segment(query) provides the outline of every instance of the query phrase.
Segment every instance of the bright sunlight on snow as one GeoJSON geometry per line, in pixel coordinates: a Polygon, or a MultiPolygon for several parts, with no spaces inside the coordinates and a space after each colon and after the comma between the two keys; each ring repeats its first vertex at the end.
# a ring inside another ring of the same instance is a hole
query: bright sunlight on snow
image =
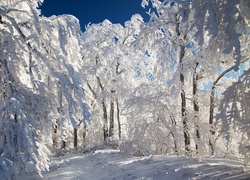
{"type": "MultiPolygon", "coordinates": [[[[169,156],[161,155],[142,157],[127,156],[112,148],[107,147],[99,150],[95,150],[76,155],[67,155],[59,157],[53,157],[51,160],[51,164],[50,171],[43,174],[43,179],[50,180],[104,180],[139,179],[156,180],[172,180],[176,179],[180,180],[189,179],[238,179],[250,179],[250,172],[242,172],[243,162],[239,161],[229,160],[217,158],[204,158],[200,159],[183,156],[169,156]]],[[[34,175],[28,179],[40,179],[34,175]]]]}

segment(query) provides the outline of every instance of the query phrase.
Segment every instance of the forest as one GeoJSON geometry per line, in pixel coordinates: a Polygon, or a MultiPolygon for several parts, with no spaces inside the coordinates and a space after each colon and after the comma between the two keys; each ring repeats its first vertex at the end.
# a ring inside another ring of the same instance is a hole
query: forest
{"type": "Polygon", "coordinates": [[[243,159],[246,167],[250,162],[250,33],[250,0],[141,0],[142,8],[153,7],[148,13],[150,20],[145,23],[140,14],[135,14],[124,25],[116,24],[106,20],[98,24],[89,24],[85,31],[81,31],[78,19],[70,15],[65,15],[46,17],[42,16],[39,7],[44,0],[1,0],[0,5],[0,176],[4,179],[26,179],[28,163],[34,165],[37,173],[49,170],[49,157],[62,155],[66,151],[74,151],[96,147],[102,144],[109,144],[128,155],[141,156],[162,154],[197,157],[224,157],[230,159],[243,159]]]}

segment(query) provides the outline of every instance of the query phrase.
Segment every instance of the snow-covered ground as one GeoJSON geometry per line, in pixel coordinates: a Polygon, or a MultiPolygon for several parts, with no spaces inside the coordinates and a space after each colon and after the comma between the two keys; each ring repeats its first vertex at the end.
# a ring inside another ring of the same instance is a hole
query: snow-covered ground
{"type": "MultiPolygon", "coordinates": [[[[250,172],[243,172],[243,162],[216,158],[209,158],[199,159],[186,157],[170,156],[160,155],[148,157],[137,157],[127,156],[111,148],[106,148],[77,155],[70,155],[52,158],[51,163],[50,171],[43,173],[43,179],[50,180],[67,180],[71,179],[76,180],[109,180],[136,179],[140,180],[143,179],[152,180],[193,179],[220,179],[229,180],[250,179],[250,172]]],[[[29,179],[41,179],[36,177],[31,175],[29,179]]]]}

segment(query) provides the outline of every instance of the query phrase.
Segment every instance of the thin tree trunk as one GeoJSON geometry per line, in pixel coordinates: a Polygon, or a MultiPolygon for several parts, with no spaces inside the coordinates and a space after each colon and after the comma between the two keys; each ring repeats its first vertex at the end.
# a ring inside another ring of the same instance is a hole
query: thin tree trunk
{"type": "Polygon", "coordinates": [[[211,139],[213,138],[215,134],[215,130],[213,125],[214,111],[214,102],[215,96],[214,98],[215,94],[214,89],[215,89],[215,85],[213,85],[211,90],[210,99],[210,113],[209,118],[210,132],[212,136],[213,137],[209,138],[209,143],[211,154],[212,156],[214,153],[214,141],[211,139]]]}
{"type": "MultiPolygon", "coordinates": [[[[58,81],[58,90],[59,88],[58,95],[58,110],[60,117],[59,123],[62,122],[63,114],[64,116],[63,108],[63,104],[62,100],[63,102],[63,97],[62,86],[60,81],[58,81]]],[[[66,147],[66,139],[65,141],[66,136],[64,135],[60,137],[62,138],[61,142],[61,149],[65,149],[66,147]]]]}
{"type": "Polygon", "coordinates": [[[74,147],[77,147],[78,143],[77,145],[78,140],[78,136],[77,132],[78,134],[78,129],[76,128],[74,128],[74,147]]]}
{"type": "MultiPolygon", "coordinates": [[[[2,68],[2,64],[1,66],[2,62],[0,59],[0,81],[1,87],[0,85],[1,90],[0,88],[0,94],[1,92],[0,96],[1,100],[0,98],[1,101],[5,101],[6,99],[6,93],[7,95],[6,90],[7,92],[6,86],[6,82],[4,70],[2,68]]],[[[1,114],[1,110],[0,112],[1,114]]]]}
{"type": "Polygon", "coordinates": [[[2,63],[3,63],[4,70],[7,81],[6,84],[7,82],[8,96],[9,98],[13,93],[14,91],[12,81],[13,83],[12,77],[7,64],[7,60],[4,59],[2,63]]]}
{"type": "MultiPolygon", "coordinates": [[[[3,137],[3,140],[2,138],[0,139],[4,141],[0,143],[6,144],[4,146],[7,144],[9,144],[16,154],[18,151],[18,143],[17,145],[18,133],[16,132],[12,132],[12,129],[15,129],[15,127],[18,122],[16,112],[10,112],[13,116],[14,124],[13,122],[9,122],[12,123],[7,127],[6,132],[3,137]],[[14,139],[11,139],[12,138],[14,139]]],[[[6,97],[3,98],[7,100],[14,94],[13,79],[11,73],[9,70],[8,64],[6,59],[2,60],[1,58],[0,61],[2,63],[4,70],[4,75],[6,78],[7,79],[3,81],[6,81],[6,97]]],[[[6,110],[6,114],[4,113],[5,115],[9,116],[8,118],[10,118],[10,116],[9,112],[8,108],[4,108],[0,111],[6,110]]],[[[2,148],[0,151],[1,155],[5,152],[4,151],[2,148]]]]}
{"type": "MultiPolygon", "coordinates": [[[[108,121],[107,108],[105,104],[105,100],[104,97],[102,101],[103,117],[104,122],[103,125],[104,140],[105,142],[107,141],[108,133],[108,121]]],[[[97,82],[102,91],[104,91],[104,87],[101,82],[100,78],[97,76],[97,82]]]]}
{"type": "Polygon", "coordinates": [[[184,46],[180,46],[180,61],[181,71],[180,76],[181,86],[181,111],[183,127],[184,134],[185,150],[187,154],[190,150],[190,138],[188,126],[188,122],[186,108],[186,99],[184,87],[184,74],[182,73],[183,71],[183,59],[185,52],[185,48],[184,46]]]}
{"type": "MultiPolygon", "coordinates": [[[[118,130],[118,135],[120,140],[121,138],[121,130],[120,115],[120,111],[118,98],[116,98],[116,103],[117,107],[116,105],[117,109],[116,107],[117,112],[117,116],[118,130]]],[[[124,70],[120,70],[119,72],[119,68],[120,64],[121,63],[117,62],[116,67],[116,74],[117,76],[121,74],[124,70]]],[[[123,44],[124,44],[128,36],[124,39],[123,44]]]]}
{"type": "Polygon", "coordinates": [[[83,134],[82,138],[83,136],[83,147],[86,147],[85,143],[86,139],[87,129],[87,125],[84,125],[83,134]]]}
{"type": "Polygon", "coordinates": [[[196,73],[196,69],[198,65],[198,64],[197,62],[193,76],[193,101],[194,115],[194,119],[195,133],[196,139],[195,144],[196,148],[196,152],[198,155],[198,148],[199,148],[198,146],[200,145],[198,145],[200,141],[200,131],[198,123],[199,117],[199,108],[197,96],[197,85],[198,75],[196,73]]]}
{"type": "Polygon", "coordinates": [[[110,108],[110,122],[109,133],[109,137],[113,137],[114,133],[114,103],[115,102],[111,101],[110,108]]]}
{"type": "MultiPolygon", "coordinates": [[[[171,132],[170,132],[173,138],[174,142],[174,144],[176,155],[179,155],[178,150],[178,146],[176,138],[173,131],[171,129],[171,132]]],[[[176,129],[176,121],[174,117],[172,116],[170,116],[171,122],[172,120],[172,126],[173,124],[176,129]]]]}
{"type": "Polygon", "coordinates": [[[171,131],[170,132],[171,136],[172,135],[174,141],[174,145],[175,151],[177,156],[178,154],[178,149],[177,151],[178,148],[177,143],[175,139],[174,133],[171,131]]]}
{"type": "Polygon", "coordinates": [[[121,139],[121,129],[120,116],[120,112],[118,98],[116,100],[117,107],[116,105],[117,109],[117,117],[118,127],[118,131],[119,139],[121,139]]]}
{"type": "Polygon", "coordinates": [[[96,93],[91,86],[88,81],[87,79],[86,82],[86,83],[88,87],[93,95],[94,96],[92,101],[91,104],[92,108],[94,108],[95,107],[94,102],[95,101],[97,96],[96,93]]]}
{"type": "Polygon", "coordinates": [[[186,102],[185,93],[182,89],[181,96],[182,106],[181,108],[182,116],[183,128],[184,134],[185,150],[187,154],[190,150],[190,137],[188,129],[188,121],[186,113],[186,102]]]}
{"type": "Polygon", "coordinates": [[[108,133],[108,124],[107,109],[103,98],[102,102],[103,112],[103,117],[104,121],[103,126],[104,139],[105,143],[107,141],[108,133]]]}
{"type": "Polygon", "coordinates": [[[65,149],[66,147],[66,142],[67,141],[63,140],[62,141],[61,149],[65,149]]]}
{"type": "Polygon", "coordinates": [[[59,142],[58,130],[60,126],[59,121],[59,120],[58,118],[53,126],[53,137],[52,135],[53,143],[53,148],[58,149],[59,148],[60,140],[59,142]]]}
{"type": "MultiPolygon", "coordinates": [[[[233,66],[223,71],[217,78],[214,82],[211,89],[210,100],[209,122],[210,128],[210,132],[212,136],[212,138],[209,138],[209,144],[211,152],[211,155],[215,154],[214,153],[214,140],[211,139],[214,137],[215,133],[215,128],[213,124],[214,115],[215,99],[215,88],[222,77],[229,72],[234,69],[235,66],[233,64],[233,66]]],[[[249,60],[249,57],[248,57],[244,59],[240,62],[243,63],[249,60]]]]}
{"type": "MultiPolygon", "coordinates": [[[[58,117],[53,125],[52,130],[53,128],[53,133],[52,137],[53,143],[53,148],[55,149],[59,149],[60,147],[59,128],[60,130],[60,120],[58,117]]],[[[60,116],[61,112],[61,109],[59,109],[63,106],[61,105],[62,103],[61,101],[62,97],[62,93],[59,89],[58,94],[57,111],[60,116]]],[[[60,87],[60,83],[58,81],[58,83],[60,87]]],[[[48,80],[48,85],[49,83],[49,78],[48,80]]]]}
{"type": "Polygon", "coordinates": [[[215,129],[213,123],[214,115],[215,99],[215,88],[217,85],[220,79],[226,74],[232,70],[233,70],[234,66],[230,67],[232,68],[227,69],[220,74],[214,82],[211,89],[210,100],[210,110],[209,114],[210,112],[209,118],[210,132],[212,136],[213,137],[209,138],[209,144],[211,152],[211,155],[215,154],[214,153],[214,141],[211,139],[214,137],[215,133],[215,129]]]}
{"type": "MultiPolygon", "coordinates": [[[[183,66],[183,60],[185,53],[185,46],[179,42],[178,43],[180,44],[177,44],[179,47],[180,54],[179,55],[180,75],[181,89],[181,112],[183,127],[184,134],[185,152],[188,154],[190,150],[190,137],[188,127],[188,122],[186,108],[186,99],[184,87],[185,80],[183,72],[184,67],[183,66]]],[[[181,38],[180,25],[180,14],[176,14],[175,18],[176,22],[176,28],[175,30],[178,38],[185,40],[186,39],[186,35],[184,34],[183,38],[181,38]]]]}

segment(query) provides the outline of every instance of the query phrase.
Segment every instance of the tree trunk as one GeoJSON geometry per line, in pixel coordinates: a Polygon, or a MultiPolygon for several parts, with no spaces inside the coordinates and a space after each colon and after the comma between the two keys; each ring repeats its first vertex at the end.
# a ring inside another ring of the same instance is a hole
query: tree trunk
{"type": "MultiPolygon", "coordinates": [[[[63,97],[62,86],[60,81],[58,81],[58,106],[57,110],[59,114],[60,118],[58,122],[60,123],[58,123],[59,125],[62,121],[63,115],[64,115],[63,108],[63,97]]],[[[66,135],[62,135],[62,133],[60,133],[61,135],[62,140],[61,141],[61,149],[65,149],[66,147],[66,135]]],[[[59,128],[59,127],[60,126],[56,127],[59,128]]]]}
{"type": "MultiPolygon", "coordinates": [[[[179,50],[179,57],[180,73],[181,91],[181,112],[183,127],[184,134],[185,152],[188,154],[190,150],[190,137],[188,127],[188,122],[186,110],[186,99],[184,87],[184,83],[185,81],[183,71],[184,67],[183,66],[183,60],[185,53],[185,48],[184,44],[181,44],[185,42],[178,42],[179,50]]],[[[175,30],[177,35],[177,38],[181,40],[181,41],[185,41],[186,37],[186,36],[184,33],[183,38],[181,37],[180,24],[180,14],[176,14],[175,16],[176,24],[175,30]]]]}
{"type": "Polygon", "coordinates": [[[215,132],[214,126],[213,125],[214,111],[214,107],[215,91],[214,93],[215,87],[215,83],[214,83],[211,90],[210,99],[210,113],[209,118],[210,132],[212,136],[213,137],[209,138],[209,143],[211,154],[212,156],[214,153],[214,141],[211,139],[214,138],[215,132]]]}
{"type": "MultiPolygon", "coordinates": [[[[179,155],[178,148],[178,146],[176,138],[174,133],[171,129],[171,132],[170,132],[173,138],[174,142],[174,144],[176,155],[179,155]]],[[[175,130],[176,130],[176,121],[174,117],[175,116],[170,116],[170,117],[172,124],[173,125],[175,130]]]]}
{"type": "MultiPolygon", "coordinates": [[[[233,66],[223,71],[217,78],[214,82],[211,89],[210,100],[209,122],[210,128],[210,132],[212,136],[213,137],[209,138],[209,144],[211,152],[211,155],[215,154],[214,153],[214,140],[211,139],[214,137],[215,133],[215,128],[213,124],[214,115],[215,99],[215,88],[222,77],[229,72],[234,69],[235,66],[233,64],[233,66]]],[[[249,58],[246,58],[240,62],[243,63],[249,60],[247,59],[249,58]]]]}
{"type": "Polygon", "coordinates": [[[184,87],[184,74],[182,73],[183,71],[183,59],[185,52],[185,48],[184,46],[180,46],[180,61],[181,71],[180,75],[181,87],[181,109],[182,121],[183,125],[184,137],[185,149],[186,153],[189,153],[190,149],[190,137],[188,127],[188,122],[186,110],[186,99],[184,87]]]}
{"type": "Polygon", "coordinates": [[[52,135],[53,143],[53,148],[56,149],[61,148],[59,146],[60,142],[58,132],[59,126],[60,128],[59,120],[58,118],[53,126],[53,137],[52,135]]]}
{"type": "Polygon", "coordinates": [[[93,99],[90,104],[91,104],[91,106],[94,110],[95,105],[95,101],[97,96],[96,93],[87,80],[86,79],[86,83],[88,87],[93,95],[94,96],[93,99]]]}
{"type": "Polygon", "coordinates": [[[78,130],[77,128],[74,128],[74,147],[77,147],[78,138],[77,134],[78,130]]]}
{"type": "Polygon", "coordinates": [[[190,137],[188,129],[188,120],[186,114],[186,102],[185,93],[182,89],[181,95],[181,99],[182,103],[181,103],[182,105],[181,110],[183,126],[184,135],[185,149],[185,150],[187,154],[190,150],[190,137]]]}
{"type": "Polygon", "coordinates": [[[13,86],[12,82],[13,84],[13,80],[10,72],[8,67],[7,60],[5,59],[3,60],[3,64],[5,75],[7,80],[6,84],[7,82],[8,96],[9,98],[13,93],[14,91],[13,86]]]}
{"type": "Polygon", "coordinates": [[[83,134],[82,138],[83,136],[83,147],[86,147],[85,142],[86,138],[85,140],[87,132],[87,125],[84,125],[83,134]]]}
{"type": "Polygon", "coordinates": [[[3,72],[2,65],[1,66],[2,62],[0,59],[0,85],[1,83],[0,90],[0,101],[5,101],[6,99],[6,91],[7,91],[6,87],[6,83],[4,71],[3,72]]]}
{"type": "MultiPolygon", "coordinates": [[[[120,115],[120,110],[118,98],[116,98],[116,106],[117,104],[116,108],[117,112],[116,110],[117,114],[117,118],[118,128],[118,135],[120,140],[121,138],[121,130],[120,115]]],[[[119,71],[119,68],[120,64],[121,63],[117,62],[116,67],[116,75],[118,76],[124,71],[122,70],[119,71]]],[[[124,44],[128,36],[124,39],[123,44],[124,44]]]]}
{"type": "Polygon", "coordinates": [[[62,141],[61,149],[65,149],[66,147],[66,142],[67,141],[63,140],[62,141]]]}
{"type": "Polygon", "coordinates": [[[198,123],[199,119],[199,108],[197,96],[197,81],[199,77],[198,76],[196,73],[196,69],[198,65],[198,64],[197,62],[193,76],[193,100],[194,116],[194,121],[195,131],[196,141],[195,139],[196,152],[198,155],[198,148],[200,140],[200,131],[198,123]]]}
{"type": "Polygon", "coordinates": [[[118,131],[119,139],[121,139],[121,129],[120,116],[120,112],[118,98],[116,99],[117,109],[117,117],[118,127],[118,131]]]}
{"type": "MultiPolygon", "coordinates": [[[[105,100],[104,97],[102,101],[103,117],[104,122],[103,125],[104,141],[105,142],[107,141],[108,133],[108,121],[107,108],[105,104],[105,100]]],[[[103,93],[104,91],[104,87],[101,82],[100,78],[97,76],[97,82],[99,86],[102,91],[103,93]]]]}
{"type": "Polygon", "coordinates": [[[103,98],[102,102],[103,110],[103,117],[104,121],[103,126],[104,140],[106,142],[108,135],[108,124],[107,109],[103,98]]]}
{"type": "Polygon", "coordinates": [[[113,137],[114,133],[114,103],[115,102],[111,101],[110,108],[110,122],[109,133],[109,137],[113,137]]]}

